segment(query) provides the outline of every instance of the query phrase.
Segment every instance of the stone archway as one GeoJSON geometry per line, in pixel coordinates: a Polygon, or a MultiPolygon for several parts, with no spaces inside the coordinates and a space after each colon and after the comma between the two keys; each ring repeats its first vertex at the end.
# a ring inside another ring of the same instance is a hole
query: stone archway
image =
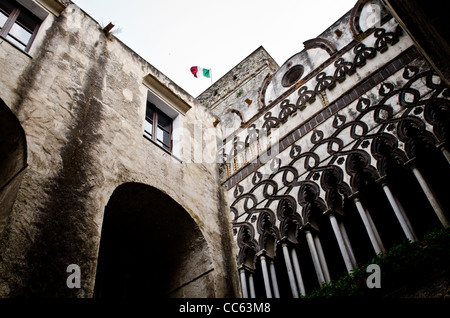
{"type": "Polygon", "coordinates": [[[27,165],[27,145],[24,131],[19,121],[4,102],[0,98],[0,234],[5,226],[15,200],[19,186],[20,186],[23,174],[27,165]]]}
{"type": "Polygon", "coordinates": [[[127,183],[116,188],[105,209],[104,219],[102,229],[96,279],[94,297],[104,298],[177,297],[215,297],[214,282],[212,274],[213,268],[207,243],[196,223],[184,209],[170,197],[159,190],[143,184],[135,183],[127,183]]]}

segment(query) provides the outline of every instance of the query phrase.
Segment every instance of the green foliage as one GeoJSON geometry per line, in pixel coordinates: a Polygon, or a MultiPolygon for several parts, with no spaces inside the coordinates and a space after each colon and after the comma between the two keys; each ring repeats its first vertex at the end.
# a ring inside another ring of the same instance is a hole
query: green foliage
{"type": "Polygon", "coordinates": [[[362,297],[371,297],[375,296],[382,297],[399,289],[406,286],[410,286],[419,284],[434,275],[450,268],[450,229],[441,228],[433,231],[426,235],[422,241],[417,242],[405,241],[388,250],[377,254],[371,261],[357,269],[353,270],[350,275],[346,275],[335,281],[324,285],[305,297],[310,298],[362,297]],[[377,289],[369,289],[366,284],[366,279],[371,273],[366,273],[366,267],[371,264],[376,264],[380,266],[381,270],[381,288],[377,289]]]}

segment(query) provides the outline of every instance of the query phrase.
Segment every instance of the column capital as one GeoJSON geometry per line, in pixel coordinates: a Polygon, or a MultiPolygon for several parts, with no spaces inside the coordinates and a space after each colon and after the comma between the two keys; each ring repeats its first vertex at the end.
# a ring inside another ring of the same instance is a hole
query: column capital
{"type": "Polygon", "coordinates": [[[410,166],[408,167],[414,168],[415,166],[415,164],[416,158],[414,157],[408,160],[403,164],[406,166],[410,166]]]}
{"type": "Polygon", "coordinates": [[[323,212],[324,215],[328,215],[328,216],[332,215],[336,217],[343,216],[344,214],[345,213],[341,213],[341,212],[330,208],[323,212]]]}
{"type": "Polygon", "coordinates": [[[283,236],[281,239],[277,240],[277,243],[280,244],[294,245],[298,244],[298,241],[294,238],[292,238],[296,240],[294,241],[287,236],[283,236]]]}
{"type": "Polygon", "coordinates": [[[348,198],[351,199],[355,200],[359,200],[359,191],[354,191],[356,192],[352,192],[349,196],[348,198]]]}
{"type": "Polygon", "coordinates": [[[309,222],[308,222],[303,225],[302,225],[300,229],[305,232],[307,231],[315,233],[319,233],[320,232],[319,229],[317,229],[314,225],[309,222]]]}
{"type": "Polygon", "coordinates": [[[256,254],[257,257],[263,257],[261,256],[267,257],[267,251],[264,249],[263,249],[258,252],[256,254]]]}
{"type": "Polygon", "coordinates": [[[253,269],[252,269],[245,265],[242,265],[238,267],[238,270],[239,272],[244,271],[252,274],[256,271],[253,269]]]}
{"type": "Polygon", "coordinates": [[[437,144],[436,147],[441,150],[447,148],[445,146],[445,142],[441,142],[437,144]]]}
{"type": "Polygon", "coordinates": [[[376,183],[380,184],[382,186],[387,185],[387,175],[384,175],[382,176],[376,180],[376,183]]]}
{"type": "Polygon", "coordinates": [[[287,236],[283,236],[279,241],[278,239],[278,244],[281,244],[282,246],[285,245],[287,246],[292,245],[292,242],[290,242],[287,236]]]}

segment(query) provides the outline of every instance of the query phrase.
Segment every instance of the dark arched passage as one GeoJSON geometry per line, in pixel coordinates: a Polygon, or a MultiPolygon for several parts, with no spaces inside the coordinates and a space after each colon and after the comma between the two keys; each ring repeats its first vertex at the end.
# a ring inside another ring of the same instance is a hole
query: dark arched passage
{"type": "Polygon", "coordinates": [[[106,207],[102,229],[94,297],[128,297],[133,298],[146,297],[214,297],[214,285],[212,275],[212,267],[207,244],[198,226],[188,213],[170,197],[157,189],[146,185],[135,183],[127,183],[120,186],[114,191],[106,207]]]}
{"type": "Polygon", "coordinates": [[[5,226],[15,200],[22,178],[24,172],[27,165],[27,145],[24,131],[19,121],[6,104],[0,98],[0,234],[5,226]]]}

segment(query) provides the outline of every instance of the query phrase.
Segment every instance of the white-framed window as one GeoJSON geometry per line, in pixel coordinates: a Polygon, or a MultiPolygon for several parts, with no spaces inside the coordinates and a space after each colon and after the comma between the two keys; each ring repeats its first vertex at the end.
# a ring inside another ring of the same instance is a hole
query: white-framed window
{"type": "Polygon", "coordinates": [[[177,136],[177,132],[179,132],[179,128],[182,115],[154,92],[148,89],[147,94],[146,109],[144,125],[144,136],[171,154],[177,156],[179,155],[179,136],[177,136]]]}
{"type": "Polygon", "coordinates": [[[16,1],[10,0],[0,0],[0,38],[4,39],[19,49],[28,53],[37,34],[42,21],[42,20],[33,13],[16,1]]]}
{"type": "Polygon", "coordinates": [[[146,118],[144,128],[144,135],[155,142],[160,146],[171,153],[172,147],[173,142],[172,137],[173,120],[163,112],[159,109],[154,104],[147,100],[146,111],[146,118]]]}
{"type": "Polygon", "coordinates": [[[143,80],[147,93],[143,134],[145,138],[149,139],[167,152],[171,154],[171,156],[180,161],[184,158],[183,150],[186,130],[184,128],[184,119],[186,114],[191,108],[193,104],[193,98],[172,82],[162,74],[148,74],[143,80]]]}

